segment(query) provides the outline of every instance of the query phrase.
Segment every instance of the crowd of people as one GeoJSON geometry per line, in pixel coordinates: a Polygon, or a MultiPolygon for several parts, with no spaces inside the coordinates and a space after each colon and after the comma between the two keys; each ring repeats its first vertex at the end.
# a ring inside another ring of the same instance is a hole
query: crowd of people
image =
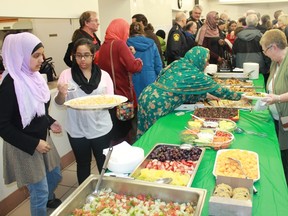
{"type": "MultiPolygon", "coordinates": [[[[63,105],[68,100],[88,95],[113,94],[125,96],[133,104],[136,115],[124,121],[117,117],[117,108],[98,110],[77,110],[67,107],[67,120],[65,128],[72,149],[76,158],[78,183],[80,184],[91,174],[91,162],[93,153],[100,173],[106,156],[102,154],[104,148],[126,141],[132,144],[138,139],[162,116],[166,115],[183,103],[195,103],[204,98],[240,100],[241,94],[220,86],[210,77],[204,74],[204,68],[211,63],[220,66],[234,56],[234,67],[242,68],[244,62],[257,62],[260,67],[260,72],[264,75],[268,97],[266,102],[274,118],[280,145],[283,164],[287,180],[288,168],[287,124],[288,120],[287,58],[288,15],[280,10],[275,12],[273,21],[268,15],[261,15],[251,9],[236,21],[230,20],[227,14],[210,11],[201,21],[202,7],[196,4],[187,17],[182,11],[176,14],[174,23],[167,35],[167,44],[165,31],[160,29],[154,34],[154,27],[143,14],[136,14],[131,17],[131,24],[120,18],[112,20],[106,30],[103,44],[96,35],[99,26],[98,15],[95,11],[85,11],[79,18],[80,27],[74,33],[65,53],[64,60],[69,68],[61,72],[57,85],[58,91],[54,100],[58,105],[63,105]],[[69,90],[70,85],[74,86],[74,91],[69,90]]],[[[0,135],[4,140],[4,172],[5,183],[16,181],[19,187],[27,184],[31,197],[31,215],[46,215],[46,207],[56,208],[62,202],[54,196],[53,192],[61,178],[59,155],[49,135],[50,131],[61,134],[62,128],[48,113],[50,94],[47,84],[39,72],[43,59],[44,47],[40,40],[31,33],[10,34],[4,40],[2,52],[5,67],[0,79],[0,101],[7,101],[0,106],[0,135]]]]}

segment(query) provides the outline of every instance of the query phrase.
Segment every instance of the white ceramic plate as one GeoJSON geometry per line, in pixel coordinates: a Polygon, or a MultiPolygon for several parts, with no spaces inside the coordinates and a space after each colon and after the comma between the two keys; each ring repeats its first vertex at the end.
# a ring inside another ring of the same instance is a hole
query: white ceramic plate
{"type": "MultiPolygon", "coordinates": [[[[235,151],[236,150],[241,152],[239,153],[244,152],[242,153],[246,152],[255,156],[256,157],[257,165],[256,164],[257,172],[257,176],[259,176],[255,179],[253,179],[254,182],[258,181],[260,178],[259,160],[258,154],[256,152],[244,150],[238,149],[224,149],[217,151],[217,153],[214,165],[213,172],[213,174],[216,178],[217,176],[216,170],[217,168],[217,162],[220,157],[221,154],[223,153],[227,154],[227,152],[235,151]]],[[[242,164],[242,168],[245,168],[245,166],[246,165],[242,164]]],[[[231,174],[231,176],[229,175],[224,175],[227,176],[233,177],[231,174]]],[[[236,177],[238,176],[233,176],[236,177]]],[[[236,159],[238,159],[237,157],[236,159]]]]}
{"type": "Polygon", "coordinates": [[[263,99],[266,98],[267,94],[268,93],[258,92],[254,95],[247,95],[247,93],[244,93],[243,96],[248,99],[255,100],[263,99]]]}
{"type": "Polygon", "coordinates": [[[76,98],[70,100],[65,102],[64,105],[74,109],[88,109],[86,110],[93,109],[105,109],[112,108],[128,100],[126,97],[119,95],[93,95],[91,96],[87,96],[76,98]]]}

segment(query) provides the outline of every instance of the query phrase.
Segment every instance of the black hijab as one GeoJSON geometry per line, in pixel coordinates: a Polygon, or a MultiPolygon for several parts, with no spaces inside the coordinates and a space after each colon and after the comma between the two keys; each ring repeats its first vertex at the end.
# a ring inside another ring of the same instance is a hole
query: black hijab
{"type": "Polygon", "coordinates": [[[71,70],[73,79],[80,87],[86,94],[91,94],[93,90],[97,89],[101,79],[101,71],[99,67],[95,64],[92,64],[91,77],[89,81],[87,79],[83,74],[77,63],[74,63],[72,66],[71,70]]]}

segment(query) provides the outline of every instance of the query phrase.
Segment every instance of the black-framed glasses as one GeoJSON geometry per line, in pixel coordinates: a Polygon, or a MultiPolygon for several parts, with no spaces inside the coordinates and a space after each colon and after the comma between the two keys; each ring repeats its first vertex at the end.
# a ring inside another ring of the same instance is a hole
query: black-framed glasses
{"type": "Polygon", "coordinates": [[[93,57],[93,55],[89,53],[84,53],[86,54],[81,55],[83,54],[76,54],[74,55],[76,59],[81,60],[82,60],[83,57],[85,60],[86,60],[93,57]]]}
{"type": "Polygon", "coordinates": [[[269,49],[272,48],[273,44],[269,46],[264,50],[262,51],[265,55],[269,49]]]}

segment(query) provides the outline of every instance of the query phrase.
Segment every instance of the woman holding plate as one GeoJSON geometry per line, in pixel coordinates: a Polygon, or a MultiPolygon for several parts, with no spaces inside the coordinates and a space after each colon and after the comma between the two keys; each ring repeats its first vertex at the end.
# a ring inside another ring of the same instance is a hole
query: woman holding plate
{"type": "MultiPolygon", "coordinates": [[[[76,159],[77,167],[77,173],[78,183],[80,184],[90,175],[92,151],[96,161],[99,172],[101,171],[104,163],[105,157],[102,152],[104,148],[108,148],[111,140],[110,137],[110,132],[112,128],[112,121],[108,109],[80,110],[69,108],[67,108],[67,113],[66,128],[69,140],[76,159]]],[[[60,105],[64,104],[65,101],[68,100],[89,95],[93,95],[114,94],[113,83],[108,73],[100,69],[97,65],[93,63],[93,58],[95,53],[95,49],[91,40],[83,38],[76,41],[73,50],[73,63],[72,67],[63,71],[60,76],[58,82],[58,92],[55,98],[55,102],[60,105]]]]}
{"type": "Polygon", "coordinates": [[[262,101],[266,102],[272,115],[273,116],[280,146],[282,162],[283,164],[286,180],[288,183],[288,84],[288,52],[286,36],[282,31],[277,29],[273,29],[265,32],[260,41],[264,54],[272,60],[270,68],[270,74],[268,79],[266,88],[269,94],[262,101]]]}

